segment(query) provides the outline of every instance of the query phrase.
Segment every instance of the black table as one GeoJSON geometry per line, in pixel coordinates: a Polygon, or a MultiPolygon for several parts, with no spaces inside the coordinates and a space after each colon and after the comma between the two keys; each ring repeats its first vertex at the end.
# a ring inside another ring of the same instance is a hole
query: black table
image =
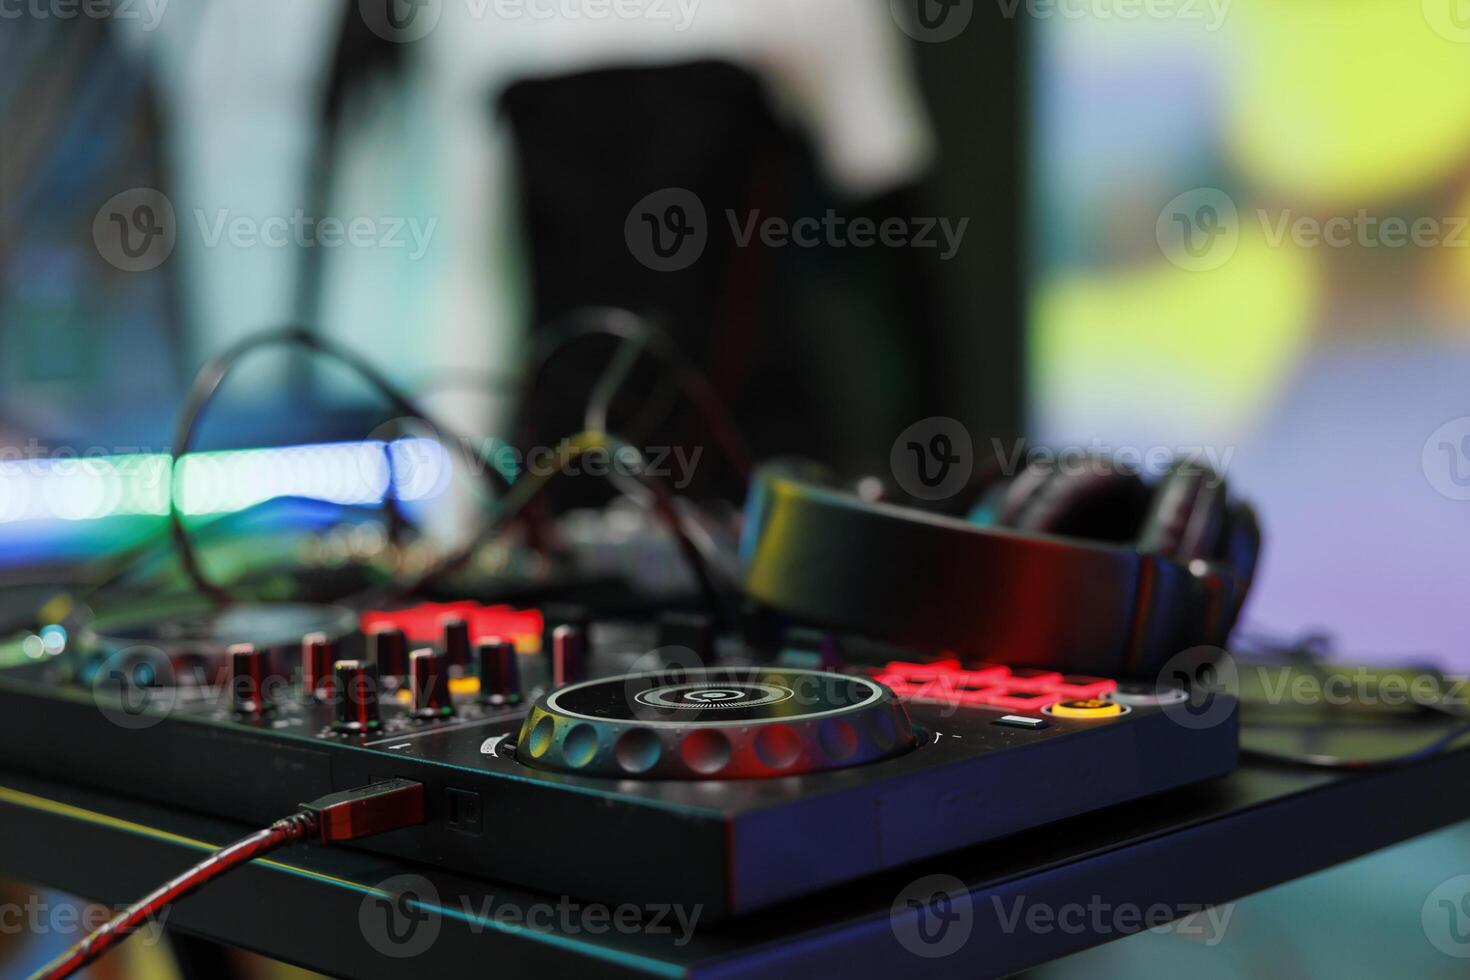
{"type": "MultiPolygon", "coordinates": [[[[1248,764],[1226,778],[1060,823],[813,896],[742,920],[687,932],[672,913],[639,929],[623,913],[340,848],[301,846],[233,873],[177,905],[168,927],[331,974],[370,977],[495,975],[796,976],[996,976],[1010,973],[1137,932],[1206,905],[1228,902],[1470,817],[1470,747],[1397,768],[1346,775],[1248,764]],[[392,904],[405,887],[417,901],[392,904]],[[954,893],[936,899],[934,882],[954,893]]],[[[112,904],[133,900],[213,847],[254,828],[0,771],[0,874],[112,904]]]]}

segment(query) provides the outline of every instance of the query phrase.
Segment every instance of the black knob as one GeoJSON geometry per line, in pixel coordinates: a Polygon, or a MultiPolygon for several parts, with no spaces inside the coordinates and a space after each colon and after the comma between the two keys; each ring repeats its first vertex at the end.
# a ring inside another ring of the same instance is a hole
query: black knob
{"type": "Polygon", "coordinates": [[[443,621],[443,646],[448,665],[453,673],[458,675],[466,672],[471,664],[472,656],[469,623],[461,617],[451,617],[443,621]]]}
{"type": "Polygon", "coordinates": [[[383,678],[400,678],[407,675],[409,666],[408,659],[408,642],[406,634],[402,629],[391,626],[381,626],[372,630],[368,637],[370,653],[376,665],[379,676],[383,678]]]}
{"type": "Polygon", "coordinates": [[[334,669],[334,695],[336,702],[336,721],[333,727],[338,731],[356,734],[375,732],[380,726],[378,711],[378,671],[374,665],[363,661],[338,661],[334,669]]]}
{"type": "Polygon", "coordinates": [[[559,687],[585,680],[587,676],[587,650],[586,633],[582,628],[570,625],[563,625],[555,628],[552,637],[552,678],[554,686],[559,687]]]}
{"type": "Polygon", "coordinates": [[[455,713],[448,692],[448,679],[444,656],[436,653],[430,649],[419,649],[410,654],[411,672],[412,713],[416,718],[429,719],[444,718],[455,713]]]}
{"type": "Polygon", "coordinates": [[[498,706],[514,706],[522,701],[516,648],[514,644],[498,637],[481,639],[478,645],[478,668],[480,684],[479,698],[482,703],[498,706]]]}
{"type": "Polygon", "coordinates": [[[229,647],[228,652],[230,662],[233,706],[236,711],[245,714],[259,714],[272,708],[265,695],[266,661],[265,654],[250,644],[239,644],[229,647]]]}
{"type": "Polygon", "coordinates": [[[331,697],[332,673],[340,653],[338,643],[323,633],[312,633],[302,640],[302,687],[304,696],[321,700],[331,697]]]}

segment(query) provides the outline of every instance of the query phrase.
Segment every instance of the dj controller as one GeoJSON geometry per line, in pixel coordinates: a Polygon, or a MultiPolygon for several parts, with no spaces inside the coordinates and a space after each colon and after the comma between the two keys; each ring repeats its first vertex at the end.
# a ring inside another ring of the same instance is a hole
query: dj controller
{"type": "Polygon", "coordinates": [[[718,629],[700,612],[614,621],[568,607],[519,608],[463,602],[370,610],[291,604],[138,608],[75,628],[47,627],[0,653],[0,763],[213,815],[266,823],[317,797],[393,778],[424,786],[425,822],[353,844],[412,861],[592,901],[697,903],[710,919],[746,913],[851,880],[1059,820],[1227,773],[1237,764],[1234,699],[1038,668],[887,654],[844,646],[839,635],[787,632],[766,643],[718,629]],[[1190,724],[1182,712],[1203,712],[1212,724],[1190,724]]]}

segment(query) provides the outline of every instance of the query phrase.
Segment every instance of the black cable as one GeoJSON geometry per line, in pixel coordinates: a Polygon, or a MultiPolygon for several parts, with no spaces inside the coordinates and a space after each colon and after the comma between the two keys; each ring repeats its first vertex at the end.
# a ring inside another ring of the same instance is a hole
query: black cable
{"type": "MultiPolygon", "coordinates": [[[[700,412],[731,463],[743,477],[748,473],[749,456],[732,420],[705,377],[687,361],[668,337],[626,310],[596,309],[575,313],[541,343],[523,382],[522,405],[526,413],[530,394],[545,367],[558,352],[580,337],[600,335],[624,339],[626,347],[615,363],[617,369],[600,388],[588,409],[591,418],[606,420],[605,398],[610,401],[634,361],[635,351],[647,351],[658,357],[671,371],[679,387],[700,412]]],[[[365,360],[306,331],[293,327],[249,337],[210,361],[196,377],[181,413],[172,456],[169,501],[169,530],[186,575],[200,593],[218,604],[232,603],[237,597],[205,574],[178,505],[178,462],[191,451],[199,421],[226,378],[244,356],[266,346],[294,345],[347,366],[365,380],[401,414],[426,421],[444,439],[450,431],[433,420],[365,360]]],[[[728,622],[706,556],[692,538],[671,498],[640,468],[637,479],[653,496],[655,513],[667,524],[721,622],[728,622]]],[[[461,566],[489,538],[526,510],[546,483],[540,482],[518,507],[503,508],[470,542],[419,580],[420,588],[461,566]]],[[[466,440],[455,439],[471,463],[499,492],[511,489],[484,452],[470,450],[466,440]]],[[[385,504],[395,513],[391,482],[385,504]]]]}
{"type": "MultiPolygon", "coordinates": [[[[440,562],[402,593],[409,596],[421,593],[468,562],[479,549],[534,502],[554,479],[567,473],[570,462],[591,450],[603,450],[614,460],[621,458],[631,463],[629,475],[651,494],[656,512],[669,528],[693,573],[704,600],[716,622],[723,628],[732,628],[736,620],[727,607],[703,554],[683,526],[672,498],[662,484],[643,470],[640,453],[606,432],[584,432],[565,440],[559,447],[555,468],[539,473],[526,470],[499,502],[500,512],[483,527],[470,542],[440,562]]],[[[619,475],[610,471],[609,478],[619,475]]]]}
{"type": "MultiPolygon", "coordinates": [[[[204,413],[226,378],[244,356],[264,347],[294,345],[349,368],[372,387],[401,415],[425,421],[441,440],[448,439],[466,455],[472,469],[478,470],[495,492],[507,490],[509,485],[492,462],[466,440],[458,438],[427,415],[372,365],[351,351],[324,340],[301,328],[291,327],[257,334],[240,342],[208,362],[197,376],[189,392],[179,418],[170,467],[169,516],[170,532],[186,574],[199,592],[218,604],[228,604],[236,600],[228,589],[210,580],[203,570],[191,537],[184,524],[178,504],[177,481],[180,460],[191,451],[196,431],[204,413]]],[[[395,508],[390,454],[390,477],[384,506],[395,508]]]]}
{"type": "Polygon", "coordinates": [[[612,472],[608,479],[626,496],[637,499],[624,484],[631,483],[649,493],[653,511],[670,531],[683,558],[695,577],[697,587],[716,624],[725,629],[734,629],[735,618],[725,601],[721,589],[721,582],[717,580],[718,556],[713,553],[713,542],[699,530],[693,529],[679,512],[675,500],[659,482],[651,476],[643,479],[612,472]]]}
{"type": "Polygon", "coordinates": [[[642,348],[634,342],[624,342],[619,345],[607,367],[594,386],[585,411],[583,429],[587,431],[611,431],[608,420],[612,402],[632,371],[642,352],[642,348]]]}
{"type": "MultiPolygon", "coordinates": [[[[688,555],[691,549],[697,550],[702,560],[700,565],[690,564],[696,576],[703,575],[712,578],[721,567],[721,559],[715,542],[698,526],[679,512],[676,505],[663,506],[654,493],[636,480],[613,471],[609,479],[623,496],[651,511],[668,526],[682,552],[688,555]]],[[[643,350],[637,342],[627,341],[619,346],[608,366],[595,385],[584,415],[584,430],[590,432],[612,432],[609,417],[612,402],[627,379],[643,350]]],[[[618,439],[634,447],[640,439],[636,427],[633,435],[619,434],[618,439]]],[[[719,585],[711,581],[707,587],[700,586],[706,593],[718,589],[719,585]]]]}
{"type": "MultiPolygon", "coordinates": [[[[523,378],[520,405],[521,445],[532,442],[531,396],[548,365],[575,340],[591,336],[609,336],[623,341],[592,392],[584,417],[585,431],[568,439],[563,445],[588,444],[573,451],[575,456],[601,439],[606,452],[633,454],[640,463],[630,475],[608,474],[624,495],[652,509],[673,536],[715,621],[732,628],[735,620],[725,602],[714,570],[720,565],[712,542],[687,525],[668,491],[641,467],[642,455],[632,446],[606,432],[611,402],[643,351],[655,355],[672,375],[678,387],[692,403],[742,479],[749,479],[750,455],[730,415],[706,377],[686,358],[669,336],[630,311],[610,307],[581,309],[555,322],[534,349],[531,362],[523,378]],[[630,482],[646,492],[646,496],[630,492],[630,482]]],[[[428,570],[410,591],[420,592],[465,565],[474,553],[515,518],[528,511],[550,482],[549,476],[528,484],[530,491],[513,500],[468,543],[428,570]]],[[[516,487],[527,481],[524,473],[516,487]]]]}
{"type": "Polygon", "coordinates": [[[687,358],[669,335],[628,310],[612,307],[592,307],[575,311],[553,322],[533,349],[532,359],[522,380],[519,428],[521,445],[528,445],[534,437],[530,417],[531,397],[543,373],[552,360],[574,342],[589,336],[613,337],[635,345],[656,357],[672,375],[676,384],[698,413],[729,463],[742,481],[748,480],[752,466],[752,457],[731,415],[707,377],[687,358]]]}
{"type": "Polygon", "coordinates": [[[717,544],[704,527],[679,510],[677,504],[681,500],[688,504],[687,498],[669,498],[669,506],[663,507],[654,491],[643,483],[621,473],[609,473],[609,480],[624,498],[651,512],[662,521],[673,536],[682,554],[687,555],[691,548],[699,554],[700,564],[686,562],[697,577],[703,574],[711,583],[707,589],[701,585],[701,591],[707,592],[724,588],[725,582],[723,557],[717,544]]]}
{"type": "MultiPolygon", "coordinates": [[[[175,550],[170,528],[166,527],[140,541],[96,560],[96,568],[83,576],[72,600],[75,606],[90,606],[99,595],[116,584],[163,549],[175,550]]],[[[204,520],[196,520],[190,536],[193,545],[207,544],[214,531],[225,528],[224,534],[238,536],[239,532],[232,529],[231,525],[254,512],[288,499],[319,503],[311,498],[274,498],[254,504],[243,510],[216,515],[204,520]]],[[[244,598],[234,591],[236,599],[244,598]]]]}

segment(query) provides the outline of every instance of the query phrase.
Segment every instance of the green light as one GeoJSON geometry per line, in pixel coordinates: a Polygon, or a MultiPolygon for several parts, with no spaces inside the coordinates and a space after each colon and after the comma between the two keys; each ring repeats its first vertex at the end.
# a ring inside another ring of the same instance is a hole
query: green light
{"type": "MultiPolygon", "coordinates": [[[[443,491],[451,465],[446,450],[432,440],[406,439],[389,445],[381,442],[346,443],[191,454],[180,461],[175,479],[180,510],[187,517],[237,512],[280,497],[299,497],[349,505],[370,505],[382,502],[390,482],[389,454],[393,456],[392,478],[398,498],[407,501],[432,498],[443,491]]],[[[164,516],[169,510],[170,457],[159,454],[35,459],[0,461],[0,524],[38,520],[88,521],[121,516],[164,516]]]]}

